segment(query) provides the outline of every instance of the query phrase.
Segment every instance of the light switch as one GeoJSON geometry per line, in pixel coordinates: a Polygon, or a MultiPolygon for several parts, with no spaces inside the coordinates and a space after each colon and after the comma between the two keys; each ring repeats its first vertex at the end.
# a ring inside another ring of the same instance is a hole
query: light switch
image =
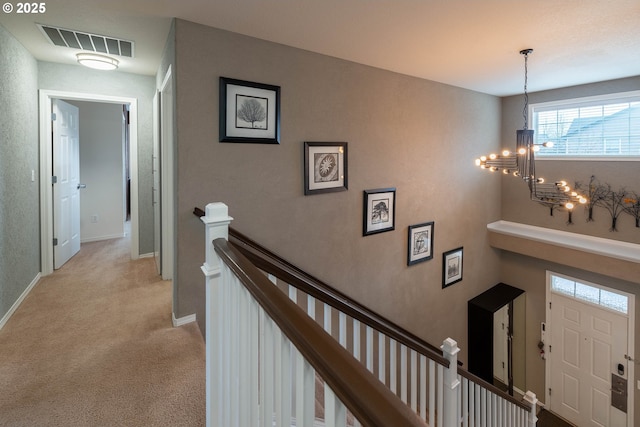
{"type": "Polygon", "coordinates": [[[32,169],[31,172],[31,182],[35,182],[35,170],[32,169]]]}

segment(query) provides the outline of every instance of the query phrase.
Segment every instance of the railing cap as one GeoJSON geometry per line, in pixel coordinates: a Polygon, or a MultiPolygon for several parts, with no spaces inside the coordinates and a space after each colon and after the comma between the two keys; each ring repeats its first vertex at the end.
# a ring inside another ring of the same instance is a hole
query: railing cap
{"type": "Polygon", "coordinates": [[[457,354],[460,350],[457,345],[457,342],[451,338],[448,338],[443,341],[443,345],[441,347],[444,353],[453,355],[457,354]]]}
{"type": "Polygon", "coordinates": [[[201,217],[201,219],[205,224],[209,223],[224,222],[229,222],[234,219],[228,215],[228,206],[221,202],[214,202],[206,205],[205,210],[205,216],[201,217]]]}

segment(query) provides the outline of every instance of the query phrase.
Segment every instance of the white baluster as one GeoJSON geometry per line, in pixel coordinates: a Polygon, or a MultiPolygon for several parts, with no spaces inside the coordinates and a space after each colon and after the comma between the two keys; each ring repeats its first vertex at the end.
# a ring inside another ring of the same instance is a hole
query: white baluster
{"type": "Polygon", "coordinates": [[[410,362],[411,362],[410,366],[411,374],[410,380],[411,388],[410,395],[411,393],[411,407],[416,413],[418,409],[417,402],[417,384],[419,376],[417,370],[417,352],[413,350],[410,350],[410,362]]]}
{"type": "Polygon", "coordinates": [[[401,388],[400,392],[401,394],[400,398],[406,405],[408,401],[408,383],[407,379],[408,375],[407,370],[407,348],[405,345],[401,345],[400,347],[401,361],[400,359],[401,376],[400,381],[401,379],[401,388]]]}
{"type": "MultiPolygon", "coordinates": [[[[430,359],[428,363],[429,363],[429,411],[428,409],[429,417],[429,426],[435,426],[436,402],[436,385],[437,381],[436,372],[436,363],[430,359]]],[[[442,397],[438,397],[438,401],[440,401],[442,397]]],[[[438,389],[439,392],[439,386],[438,389]]],[[[437,409],[440,410],[440,408],[437,409]]]]}
{"type": "Polygon", "coordinates": [[[373,329],[369,326],[365,326],[365,331],[366,361],[366,366],[368,370],[372,373],[374,372],[373,357],[373,329]]]}
{"type": "Polygon", "coordinates": [[[419,355],[420,365],[420,373],[419,377],[420,389],[420,401],[419,412],[423,420],[427,421],[427,385],[428,377],[426,369],[427,365],[427,358],[423,355],[419,355]]]}
{"type": "Polygon", "coordinates": [[[390,339],[390,345],[389,343],[390,353],[389,360],[390,378],[390,382],[389,386],[391,391],[395,394],[397,394],[397,341],[393,339],[390,339]]]}
{"type": "Polygon", "coordinates": [[[383,384],[387,384],[386,379],[386,337],[383,333],[379,332],[378,335],[378,378],[383,384]]]}

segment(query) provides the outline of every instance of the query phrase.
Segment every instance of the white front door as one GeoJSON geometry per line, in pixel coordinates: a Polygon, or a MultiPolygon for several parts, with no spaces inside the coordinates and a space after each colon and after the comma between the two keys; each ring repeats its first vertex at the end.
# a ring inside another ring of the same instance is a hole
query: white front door
{"type": "Polygon", "coordinates": [[[79,119],[78,108],[61,100],[52,99],[53,123],[53,173],[54,177],[53,190],[53,204],[54,268],[58,269],[80,250],[80,210],[79,181],[79,119]]]}
{"type": "Polygon", "coordinates": [[[628,319],[626,315],[563,295],[551,292],[551,314],[550,391],[549,409],[569,421],[581,427],[601,426],[614,427],[627,427],[627,414],[611,405],[612,372],[628,380],[628,366],[627,359],[628,319]]]}

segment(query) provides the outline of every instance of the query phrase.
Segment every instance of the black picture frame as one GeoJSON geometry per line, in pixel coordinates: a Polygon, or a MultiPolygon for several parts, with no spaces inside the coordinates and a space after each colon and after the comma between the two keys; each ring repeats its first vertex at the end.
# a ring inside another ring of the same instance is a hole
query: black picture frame
{"type": "Polygon", "coordinates": [[[364,190],[363,195],[363,236],[366,236],[394,230],[395,224],[396,188],[379,188],[381,189],[364,190]]]}
{"type": "Polygon", "coordinates": [[[348,190],[348,157],[347,153],[348,145],[346,142],[304,142],[304,194],[309,195],[343,191],[348,190]]]}
{"type": "Polygon", "coordinates": [[[443,289],[456,283],[461,281],[463,278],[463,246],[443,253],[443,272],[442,287],[443,289]]]}
{"type": "Polygon", "coordinates": [[[434,221],[418,224],[410,225],[408,229],[408,241],[407,264],[409,266],[432,259],[433,258],[434,236],[434,221]]]}
{"type": "Polygon", "coordinates": [[[219,92],[219,142],[280,144],[280,87],[276,86],[224,77],[220,77],[219,92]]]}

